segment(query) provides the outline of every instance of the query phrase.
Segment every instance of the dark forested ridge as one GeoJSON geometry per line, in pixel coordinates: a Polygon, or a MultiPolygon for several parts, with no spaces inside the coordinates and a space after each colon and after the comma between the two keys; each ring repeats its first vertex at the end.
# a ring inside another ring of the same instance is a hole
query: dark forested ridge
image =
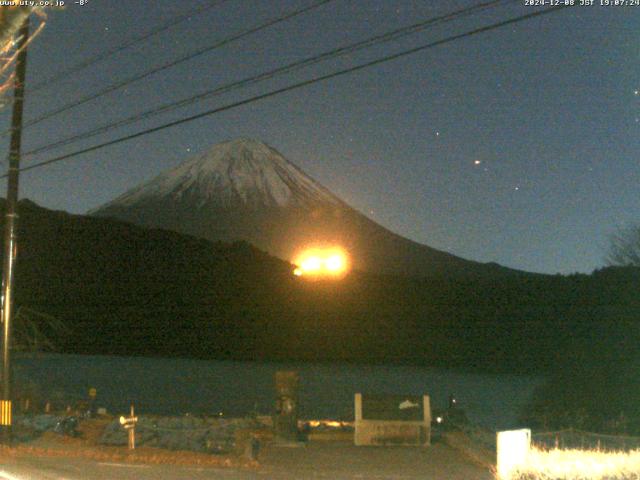
{"type": "Polygon", "coordinates": [[[338,282],[307,282],[292,275],[292,266],[245,243],[214,243],[167,231],[147,229],[109,219],[80,216],[47,210],[25,200],[19,206],[19,248],[16,279],[16,303],[63,320],[71,330],[66,337],[56,338],[60,351],[77,353],[195,357],[199,358],[403,363],[506,372],[549,372],[559,365],[600,356],[610,362],[635,356],[640,335],[640,298],[638,290],[640,271],[626,268],[605,269],[590,275],[554,276],[518,272],[468,277],[463,275],[416,278],[353,273],[338,282]]]}

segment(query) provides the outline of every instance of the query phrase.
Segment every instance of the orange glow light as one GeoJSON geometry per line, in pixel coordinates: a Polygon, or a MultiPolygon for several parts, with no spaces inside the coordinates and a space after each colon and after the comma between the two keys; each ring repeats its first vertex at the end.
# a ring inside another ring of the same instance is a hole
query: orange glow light
{"type": "Polygon", "coordinates": [[[350,267],[349,257],[345,251],[338,247],[324,249],[320,248],[313,248],[302,251],[295,259],[294,263],[297,267],[293,272],[296,276],[319,277],[342,277],[347,273],[350,267]]]}

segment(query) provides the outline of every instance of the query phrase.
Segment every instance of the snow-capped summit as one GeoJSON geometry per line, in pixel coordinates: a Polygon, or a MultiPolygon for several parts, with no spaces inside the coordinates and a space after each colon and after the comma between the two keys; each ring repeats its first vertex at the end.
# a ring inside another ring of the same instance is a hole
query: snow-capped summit
{"type": "Polygon", "coordinates": [[[480,273],[497,269],[462,259],[396,235],[355,210],[308,176],[274,149],[261,142],[244,138],[221,143],[133,189],[89,214],[112,217],[140,225],[172,230],[212,240],[232,241],[243,240],[283,259],[292,260],[302,248],[314,246],[339,246],[348,251],[354,268],[376,272],[416,275],[463,272],[480,273]]]}
{"type": "Polygon", "coordinates": [[[339,205],[340,201],[330,192],[310,178],[273,148],[256,140],[242,138],[218,144],[206,151],[189,159],[173,169],[161,174],[149,182],[133,189],[101,208],[133,206],[139,203],[165,197],[170,198],[177,202],[188,201],[197,207],[230,208],[297,207],[311,207],[318,202],[339,205]]]}

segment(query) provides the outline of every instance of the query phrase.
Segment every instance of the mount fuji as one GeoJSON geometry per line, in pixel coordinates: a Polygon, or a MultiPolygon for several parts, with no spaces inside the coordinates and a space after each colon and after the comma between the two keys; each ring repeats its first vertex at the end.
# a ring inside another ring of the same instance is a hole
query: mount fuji
{"type": "Polygon", "coordinates": [[[114,200],[88,213],[94,216],[110,217],[144,226],[171,230],[215,241],[246,241],[280,258],[291,261],[302,248],[314,246],[340,246],[348,251],[354,268],[376,273],[428,276],[434,274],[492,274],[512,271],[494,264],[483,264],[463,259],[415,242],[395,234],[358,212],[310,177],[269,145],[250,139],[238,139],[221,143],[123,194],[114,200]]]}

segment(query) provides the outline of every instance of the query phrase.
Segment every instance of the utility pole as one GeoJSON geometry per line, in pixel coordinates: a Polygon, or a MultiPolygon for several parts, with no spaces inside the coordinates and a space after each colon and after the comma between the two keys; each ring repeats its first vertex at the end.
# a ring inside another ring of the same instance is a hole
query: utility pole
{"type": "Polygon", "coordinates": [[[15,232],[16,224],[21,149],[22,125],[27,54],[27,45],[29,34],[29,17],[27,17],[18,33],[19,37],[17,48],[19,53],[16,60],[16,71],[14,83],[14,96],[12,118],[12,131],[10,147],[4,240],[2,290],[2,322],[3,330],[2,353],[2,396],[0,400],[0,425],[4,442],[8,443],[11,439],[12,413],[11,390],[11,370],[10,355],[12,318],[14,273],[16,246],[16,236],[15,232]]]}

